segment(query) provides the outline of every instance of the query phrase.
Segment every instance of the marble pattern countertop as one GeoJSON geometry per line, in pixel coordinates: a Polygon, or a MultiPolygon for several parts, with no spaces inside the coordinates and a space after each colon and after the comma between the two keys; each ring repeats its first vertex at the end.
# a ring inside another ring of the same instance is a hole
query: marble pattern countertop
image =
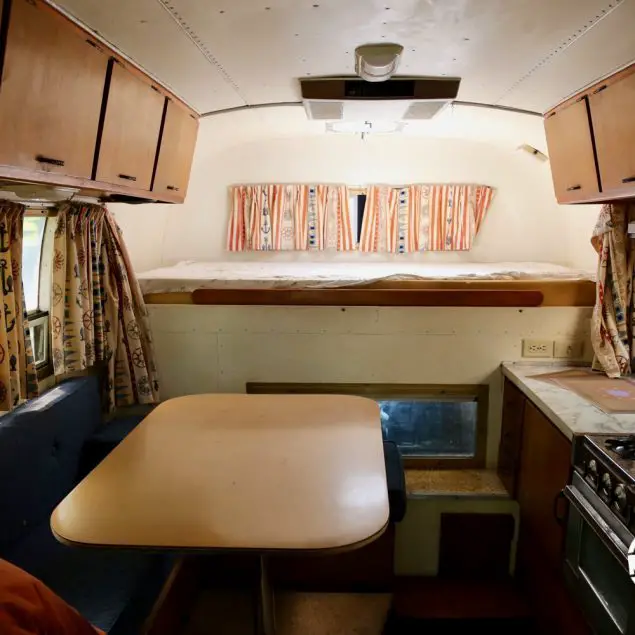
{"type": "Polygon", "coordinates": [[[575,368],[575,366],[555,363],[507,362],[502,364],[502,374],[515,384],[569,439],[578,434],[608,433],[613,434],[635,433],[635,414],[607,414],[589,401],[568,390],[559,387],[553,384],[532,378],[531,376],[575,368]]]}

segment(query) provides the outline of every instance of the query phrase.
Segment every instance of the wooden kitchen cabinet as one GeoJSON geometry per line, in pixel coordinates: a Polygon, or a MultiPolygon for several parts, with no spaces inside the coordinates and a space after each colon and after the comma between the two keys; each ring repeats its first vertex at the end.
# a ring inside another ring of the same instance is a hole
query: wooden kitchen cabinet
{"type": "Polygon", "coordinates": [[[151,186],[165,101],[166,97],[146,78],[136,71],[113,59],[111,63],[111,73],[102,135],[100,143],[95,180],[149,191],[151,186]]]}
{"type": "Polygon", "coordinates": [[[558,202],[565,203],[597,196],[600,190],[594,154],[592,134],[589,116],[587,97],[583,96],[573,103],[551,113],[545,119],[545,128],[555,193],[558,202]]]}
{"type": "Polygon", "coordinates": [[[155,176],[152,191],[158,194],[176,194],[183,200],[186,195],[198,130],[198,120],[192,113],[171,99],[167,99],[165,117],[155,176]]]}
{"type": "Polygon", "coordinates": [[[518,501],[520,510],[520,519],[516,566],[517,576],[527,595],[541,635],[592,635],[578,605],[569,593],[564,580],[564,543],[566,504],[559,494],[569,481],[571,466],[571,443],[539,409],[510,381],[506,378],[503,395],[503,424],[499,456],[499,475],[501,471],[500,461],[508,467],[502,474],[508,473],[512,483],[510,490],[518,501]]]}
{"type": "Polygon", "coordinates": [[[84,178],[91,178],[108,62],[108,56],[97,42],[42,2],[35,0],[12,0],[0,94],[0,164],[84,178]]]}
{"type": "Polygon", "coordinates": [[[531,402],[527,401],[524,408],[521,449],[517,489],[517,497],[520,507],[521,533],[542,552],[553,567],[559,569],[562,564],[562,551],[564,540],[564,522],[557,520],[556,515],[563,514],[560,493],[569,481],[571,465],[571,443],[531,402]]]}
{"type": "Polygon", "coordinates": [[[589,100],[601,181],[603,191],[632,190],[635,184],[635,72],[611,82],[608,81],[593,89],[589,96],[589,100]]]}

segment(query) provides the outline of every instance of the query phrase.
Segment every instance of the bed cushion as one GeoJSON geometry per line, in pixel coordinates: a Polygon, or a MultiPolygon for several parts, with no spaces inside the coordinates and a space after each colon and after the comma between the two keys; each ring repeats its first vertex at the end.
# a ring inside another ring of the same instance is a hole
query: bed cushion
{"type": "Polygon", "coordinates": [[[549,263],[521,262],[505,262],[491,263],[463,262],[399,261],[392,259],[386,262],[370,262],[363,259],[338,263],[334,262],[298,261],[286,262],[263,260],[264,254],[259,254],[260,261],[203,262],[187,261],[170,266],[139,273],[137,277],[143,294],[179,292],[191,292],[197,289],[261,289],[284,288],[337,288],[370,284],[381,280],[385,282],[459,280],[481,281],[496,280],[593,280],[596,273],[549,263]]]}

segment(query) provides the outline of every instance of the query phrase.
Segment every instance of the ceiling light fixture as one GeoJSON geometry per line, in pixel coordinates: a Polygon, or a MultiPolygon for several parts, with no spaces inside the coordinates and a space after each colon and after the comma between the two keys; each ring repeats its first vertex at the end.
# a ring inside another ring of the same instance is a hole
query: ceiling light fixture
{"type": "Polygon", "coordinates": [[[404,48],[400,45],[394,44],[371,44],[357,47],[355,51],[355,69],[357,74],[363,79],[370,82],[379,82],[388,80],[396,71],[404,48]]]}
{"type": "Polygon", "coordinates": [[[326,131],[333,133],[358,133],[367,134],[369,133],[382,134],[402,132],[405,126],[404,122],[398,121],[341,121],[337,122],[326,122],[326,131]]]}

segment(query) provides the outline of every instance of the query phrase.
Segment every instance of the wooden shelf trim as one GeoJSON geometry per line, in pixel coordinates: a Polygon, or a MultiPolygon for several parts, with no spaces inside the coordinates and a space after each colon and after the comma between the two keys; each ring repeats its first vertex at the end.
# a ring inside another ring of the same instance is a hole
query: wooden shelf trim
{"type": "Polygon", "coordinates": [[[294,305],[317,306],[435,306],[460,307],[536,307],[542,305],[543,295],[540,290],[442,289],[363,289],[358,288],[332,289],[198,289],[192,293],[193,304],[208,305],[294,305]]]}
{"type": "Polygon", "coordinates": [[[193,292],[151,293],[145,295],[145,303],[150,304],[251,305],[379,306],[451,306],[530,307],[543,306],[592,307],[595,302],[595,283],[589,280],[549,280],[542,281],[379,281],[363,287],[332,289],[199,289],[193,292]]]}

